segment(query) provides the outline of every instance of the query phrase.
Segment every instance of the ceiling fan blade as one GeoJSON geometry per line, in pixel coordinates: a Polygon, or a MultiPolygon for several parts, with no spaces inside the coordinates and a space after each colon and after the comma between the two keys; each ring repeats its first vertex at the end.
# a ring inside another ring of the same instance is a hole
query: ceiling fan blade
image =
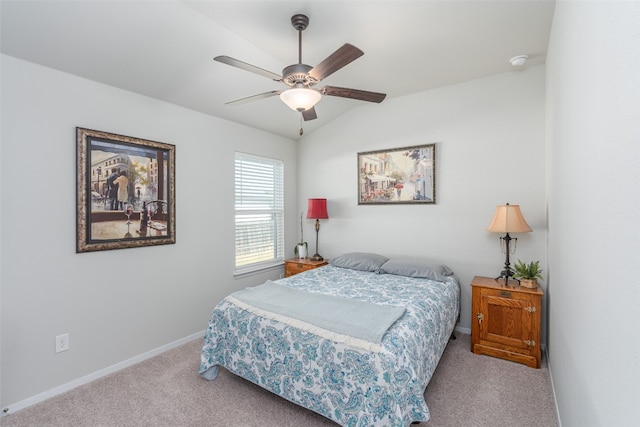
{"type": "Polygon", "coordinates": [[[225,105],[229,105],[231,104],[235,105],[239,105],[257,100],[267,98],[278,95],[283,91],[275,90],[277,91],[272,91],[259,94],[243,98],[232,101],[226,102],[225,105]]]}
{"type": "Polygon", "coordinates": [[[380,103],[386,98],[386,94],[382,93],[373,92],[354,89],[337,87],[333,86],[326,86],[320,89],[321,93],[325,95],[341,97],[371,102],[380,103]]]}
{"type": "Polygon", "coordinates": [[[358,48],[350,44],[346,43],[307,73],[317,81],[322,80],[361,56],[365,53],[358,48]]]}
{"type": "Polygon", "coordinates": [[[302,115],[305,122],[306,121],[313,120],[317,118],[317,115],[314,107],[312,107],[308,109],[301,112],[302,115]]]}
{"type": "Polygon", "coordinates": [[[271,79],[275,81],[282,81],[282,76],[264,69],[258,67],[244,62],[224,55],[215,57],[214,60],[234,67],[242,69],[246,71],[252,72],[271,79]]]}

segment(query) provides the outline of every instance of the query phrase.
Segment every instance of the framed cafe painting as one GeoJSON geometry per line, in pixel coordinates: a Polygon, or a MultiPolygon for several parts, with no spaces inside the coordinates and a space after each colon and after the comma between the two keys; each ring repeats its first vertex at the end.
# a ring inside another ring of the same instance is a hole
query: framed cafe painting
{"type": "Polygon", "coordinates": [[[358,153],[358,205],[405,204],[436,204],[435,188],[436,154],[436,144],[425,145],[388,149],[358,153]]]}
{"type": "Polygon", "coordinates": [[[76,131],[77,149],[77,253],[175,243],[175,145],[77,127],[76,131]]]}

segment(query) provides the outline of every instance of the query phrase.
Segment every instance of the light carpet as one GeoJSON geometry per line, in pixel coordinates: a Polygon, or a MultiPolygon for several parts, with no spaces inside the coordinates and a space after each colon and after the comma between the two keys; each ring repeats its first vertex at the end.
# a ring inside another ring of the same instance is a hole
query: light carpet
{"type": "MultiPolygon", "coordinates": [[[[216,381],[207,381],[197,376],[201,340],[196,340],[145,361],[4,417],[0,421],[6,427],[109,426],[158,426],[295,427],[338,426],[334,422],[291,403],[222,369],[216,381]]],[[[541,369],[534,369],[511,362],[470,353],[469,335],[456,333],[458,339],[450,341],[425,393],[426,402],[431,412],[431,420],[416,425],[427,427],[471,426],[512,427],[550,427],[558,425],[547,364],[544,360],[541,369]]]]}

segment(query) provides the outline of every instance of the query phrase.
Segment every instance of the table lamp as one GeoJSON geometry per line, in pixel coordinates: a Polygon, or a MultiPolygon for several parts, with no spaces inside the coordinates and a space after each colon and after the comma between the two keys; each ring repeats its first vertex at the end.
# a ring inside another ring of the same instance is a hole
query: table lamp
{"type": "Polygon", "coordinates": [[[307,219],[315,219],[316,241],[316,251],[314,255],[310,258],[313,261],[322,261],[323,257],[318,253],[318,235],[320,227],[319,219],[328,219],[326,204],[326,199],[317,198],[308,199],[308,204],[307,219]]]}
{"type": "MultiPolygon", "coordinates": [[[[493,217],[489,225],[486,230],[490,232],[506,233],[505,237],[500,237],[501,247],[506,254],[504,269],[496,279],[505,278],[505,286],[508,282],[509,278],[513,276],[513,272],[510,267],[509,254],[510,256],[510,243],[513,239],[517,244],[517,238],[511,238],[509,233],[520,233],[531,232],[532,230],[525,220],[520,210],[519,205],[513,205],[507,204],[497,206],[493,217]]],[[[512,251],[515,252],[515,244],[512,251]]]]}

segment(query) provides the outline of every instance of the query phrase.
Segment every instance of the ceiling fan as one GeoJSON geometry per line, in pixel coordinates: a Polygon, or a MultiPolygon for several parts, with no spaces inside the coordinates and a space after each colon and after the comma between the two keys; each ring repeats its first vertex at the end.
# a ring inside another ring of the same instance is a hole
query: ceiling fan
{"type": "Polygon", "coordinates": [[[289,87],[283,90],[276,90],[255,95],[228,102],[225,104],[239,104],[279,95],[282,101],[292,109],[300,112],[305,121],[316,119],[317,115],[314,106],[321,99],[322,95],[326,95],[379,103],[385,99],[386,94],[333,86],[313,87],[319,82],[364,54],[361,50],[350,44],[345,44],[317,65],[313,67],[302,63],[302,33],[307,27],[310,19],[304,14],[295,14],[291,19],[292,26],[298,31],[299,46],[298,53],[298,63],[285,67],[282,72],[282,76],[269,71],[227,56],[217,56],[213,60],[267,77],[275,81],[282,82],[289,87]]]}

